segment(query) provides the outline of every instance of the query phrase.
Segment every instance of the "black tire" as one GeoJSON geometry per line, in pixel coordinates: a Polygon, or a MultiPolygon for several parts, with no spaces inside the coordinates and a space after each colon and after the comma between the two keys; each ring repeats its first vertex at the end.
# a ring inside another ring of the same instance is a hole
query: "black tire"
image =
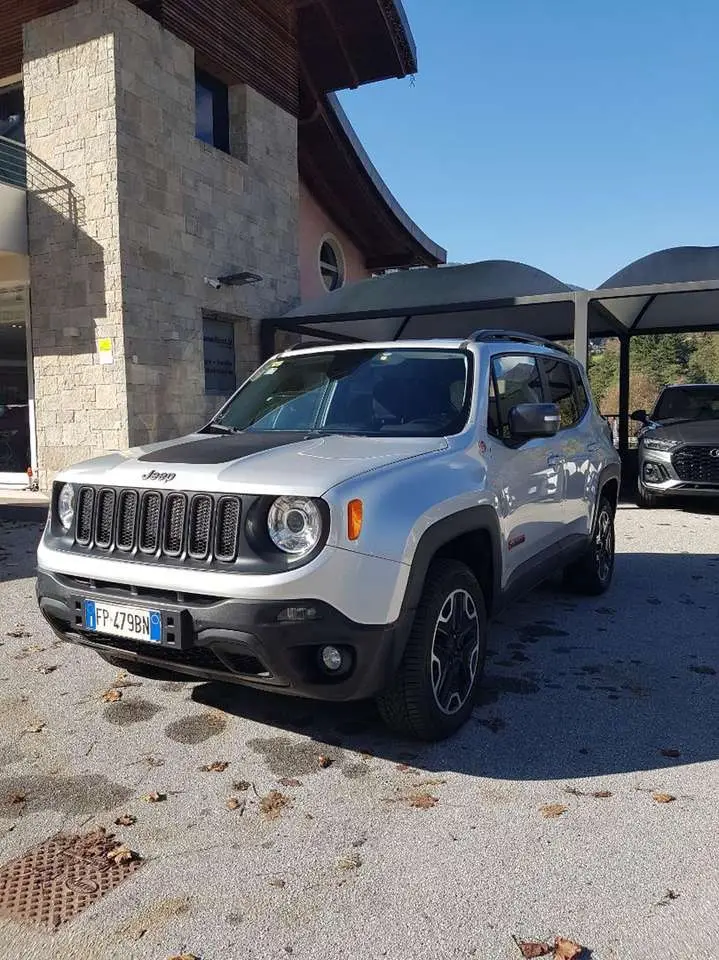
{"type": "Polygon", "coordinates": [[[589,546],[583,556],[565,570],[565,584],[575,592],[591,596],[600,596],[608,590],[612,582],[615,560],[615,539],[614,522],[615,510],[608,498],[601,496],[589,546]]]}
{"type": "Polygon", "coordinates": [[[643,485],[639,479],[637,482],[637,487],[636,502],[638,507],[645,509],[655,509],[661,505],[661,498],[658,496],[649,492],[643,485]]]}
{"type": "Polygon", "coordinates": [[[401,663],[391,683],[376,699],[382,720],[395,732],[406,737],[431,741],[443,739],[457,731],[471,715],[486,656],[488,626],[485,601],[481,587],[468,567],[454,560],[437,560],[430,567],[401,663]],[[439,657],[435,652],[435,639],[441,640],[443,652],[439,657]],[[448,681],[446,691],[441,682],[444,678],[448,681]],[[453,620],[456,602],[458,620],[453,620]],[[440,698],[445,700],[445,710],[440,705],[440,698]],[[468,631],[476,624],[474,634],[468,631]],[[452,684],[458,688],[452,693],[452,684]]]}

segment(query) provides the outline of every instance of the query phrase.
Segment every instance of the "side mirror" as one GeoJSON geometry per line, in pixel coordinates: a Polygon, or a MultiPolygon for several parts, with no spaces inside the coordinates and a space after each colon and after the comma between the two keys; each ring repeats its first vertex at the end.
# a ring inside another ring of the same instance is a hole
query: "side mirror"
{"type": "Polygon", "coordinates": [[[642,409],[634,411],[631,415],[631,420],[641,423],[646,423],[648,420],[648,416],[646,411],[642,409]]]}
{"type": "Polygon", "coordinates": [[[561,420],[559,407],[555,404],[549,403],[524,403],[516,406],[511,409],[508,416],[510,433],[513,438],[525,440],[533,438],[554,436],[558,432],[561,420]]]}

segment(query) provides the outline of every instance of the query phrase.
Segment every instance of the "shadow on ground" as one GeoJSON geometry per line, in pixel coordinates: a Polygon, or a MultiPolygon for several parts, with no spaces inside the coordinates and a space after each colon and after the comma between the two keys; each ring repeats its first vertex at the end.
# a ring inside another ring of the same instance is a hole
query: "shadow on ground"
{"type": "MultiPolygon", "coordinates": [[[[337,747],[427,768],[507,780],[569,779],[653,770],[719,758],[719,655],[715,623],[719,605],[719,556],[684,554],[624,554],[618,557],[615,585],[604,598],[588,599],[559,592],[555,586],[542,588],[509,610],[493,625],[484,686],[472,719],[462,731],[443,743],[429,745],[398,740],[384,730],[373,703],[323,704],[217,683],[199,684],[192,693],[195,701],[277,728],[266,735],[287,744],[287,733],[299,733],[315,741],[317,753],[337,747]]],[[[261,741],[270,751],[272,740],[261,741]]]]}
{"type": "Polygon", "coordinates": [[[21,505],[17,506],[0,504],[0,583],[35,577],[37,548],[47,516],[47,508],[21,505]]]}

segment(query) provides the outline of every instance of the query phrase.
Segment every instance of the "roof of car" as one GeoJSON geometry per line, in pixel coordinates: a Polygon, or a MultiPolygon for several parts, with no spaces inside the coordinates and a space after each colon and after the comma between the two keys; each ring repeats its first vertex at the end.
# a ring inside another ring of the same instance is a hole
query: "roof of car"
{"type": "Polygon", "coordinates": [[[562,347],[546,342],[521,341],[509,336],[507,339],[494,338],[490,340],[476,340],[464,338],[390,341],[366,341],[346,343],[299,343],[279,353],[280,356],[287,356],[310,352],[332,352],[340,350],[354,350],[365,349],[388,350],[434,349],[439,350],[464,349],[472,344],[478,347],[489,347],[495,352],[509,348],[515,351],[522,350],[562,354],[564,359],[574,360],[562,347]]]}

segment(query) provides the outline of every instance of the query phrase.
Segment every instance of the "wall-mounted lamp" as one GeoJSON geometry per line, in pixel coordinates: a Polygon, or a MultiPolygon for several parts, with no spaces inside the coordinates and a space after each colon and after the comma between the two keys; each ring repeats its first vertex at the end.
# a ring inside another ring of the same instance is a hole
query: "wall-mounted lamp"
{"type": "Polygon", "coordinates": [[[264,279],[262,275],[245,271],[216,278],[206,277],[203,278],[205,283],[217,290],[224,286],[241,286],[260,282],[264,279]]]}

